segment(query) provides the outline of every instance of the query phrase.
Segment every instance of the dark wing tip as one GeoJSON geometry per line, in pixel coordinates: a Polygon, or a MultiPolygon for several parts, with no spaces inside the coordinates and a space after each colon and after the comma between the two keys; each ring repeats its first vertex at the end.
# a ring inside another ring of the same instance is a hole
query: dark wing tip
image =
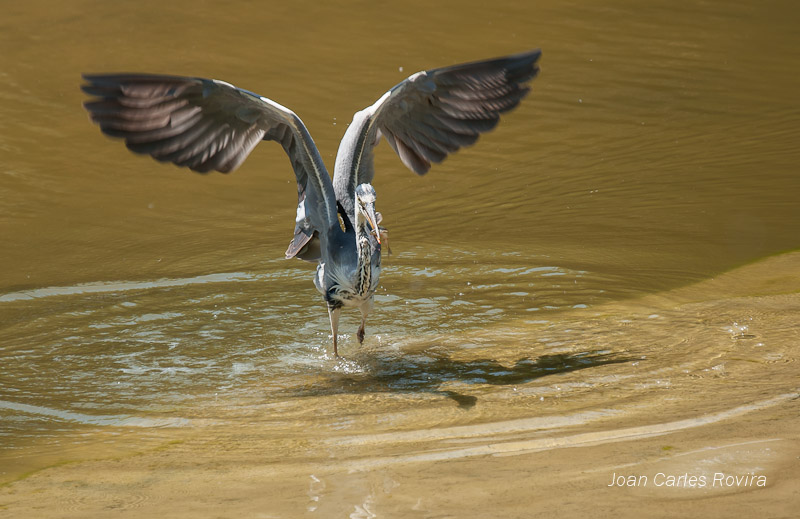
{"type": "Polygon", "coordinates": [[[542,53],[541,49],[535,49],[535,50],[511,56],[508,57],[507,72],[509,78],[519,83],[525,83],[535,78],[540,71],[540,67],[537,65],[542,53]]]}
{"type": "Polygon", "coordinates": [[[491,70],[501,68],[513,72],[520,72],[538,70],[538,61],[542,54],[541,48],[533,50],[500,57],[468,62],[452,66],[435,69],[429,72],[446,71],[444,70],[455,72],[465,70],[475,71],[481,69],[491,70]]]}

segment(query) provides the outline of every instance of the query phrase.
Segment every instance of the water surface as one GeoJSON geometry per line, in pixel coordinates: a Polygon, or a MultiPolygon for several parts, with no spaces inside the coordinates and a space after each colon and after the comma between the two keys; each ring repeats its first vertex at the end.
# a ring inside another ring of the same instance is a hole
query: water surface
{"type": "Polygon", "coordinates": [[[553,516],[553,512],[637,510],[644,497],[668,498],[677,510],[714,516],[747,509],[786,515],[798,478],[797,352],[799,205],[798,10],[789,2],[614,2],[501,3],[488,13],[484,2],[447,4],[352,2],[310,4],[159,2],[34,2],[4,6],[0,24],[0,234],[0,483],[0,505],[17,516],[106,517],[109,510],[198,516],[217,510],[237,516],[478,516],[490,509],[505,517],[553,516]],[[327,313],[311,281],[313,266],[281,259],[294,224],[294,179],[281,147],[266,142],[235,174],[199,176],[131,154],[87,121],[78,87],[82,72],[145,71],[221,78],[290,106],[304,119],[329,166],[351,115],[416,70],[537,48],[545,52],[531,95],[491,133],[420,178],[406,170],[386,145],[377,150],[375,186],[392,242],[363,348],[354,339],[358,313],[343,315],[342,362],[331,358],[327,313]],[[766,474],[768,487],[668,489],[651,483],[657,472],[766,474]],[[613,473],[650,474],[646,488],[608,488],[613,473]]]}

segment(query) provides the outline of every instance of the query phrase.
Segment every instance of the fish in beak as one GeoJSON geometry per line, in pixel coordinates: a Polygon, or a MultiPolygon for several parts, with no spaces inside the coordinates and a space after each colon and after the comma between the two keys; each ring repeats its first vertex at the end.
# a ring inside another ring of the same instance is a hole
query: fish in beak
{"type": "Polygon", "coordinates": [[[376,214],[373,203],[369,203],[365,205],[365,210],[367,221],[373,232],[375,236],[378,243],[381,243],[380,231],[378,225],[379,218],[376,214]]]}

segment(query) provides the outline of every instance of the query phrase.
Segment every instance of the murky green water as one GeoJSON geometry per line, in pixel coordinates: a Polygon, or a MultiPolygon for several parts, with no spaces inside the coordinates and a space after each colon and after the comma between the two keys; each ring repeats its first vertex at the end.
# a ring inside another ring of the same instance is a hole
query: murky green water
{"type": "Polygon", "coordinates": [[[687,512],[756,509],[784,513],[799,472],[788,463],[800,450],[797,433],[798,262],[790,251],[800,248],[800,106],[798,10],[789,2],[607,2],[447,4],[352,2],[316,4],[157,2],[33,2],[4,5],[0,25],[0,368],[0,482],[15,482],[2,489],[0,505],[20,516],[98,517],[111,508],[189,515],[224,509],[235,515],[470,516],[491,508],[506,517],[531,517],[530,502],[608,510],[651,493],[678,504],[704,497],[687,512]],[[407,171],[386,145],[377,150],[375,188],[392,240],[363,348],[354,340],[357,312],[343,317],[343,363],[330,358],[327,314],[311,281],[313,266],[281,259],[295,222],[295,179],[280,147],[266,142],[235,174],[200,176],[133,155],[87,122],[79,89],[81,72],[145,71],[221,78],[274,99],[302,116],[329,166],[351,115],[416,70],[536,48],[543,48],[542,71],[529,97],[492,132],[420,178],[407,171]],[[769,488],[663,492],[663,488],[608,490],[606,479],[619,470],[698,472],[712,468],[733,473],[767,472],[769,488]],[[223,491],[211,483],[223,474],[230,485],[223,491]],[[25,479],[21,474],[66,462],[25,479]]]}

